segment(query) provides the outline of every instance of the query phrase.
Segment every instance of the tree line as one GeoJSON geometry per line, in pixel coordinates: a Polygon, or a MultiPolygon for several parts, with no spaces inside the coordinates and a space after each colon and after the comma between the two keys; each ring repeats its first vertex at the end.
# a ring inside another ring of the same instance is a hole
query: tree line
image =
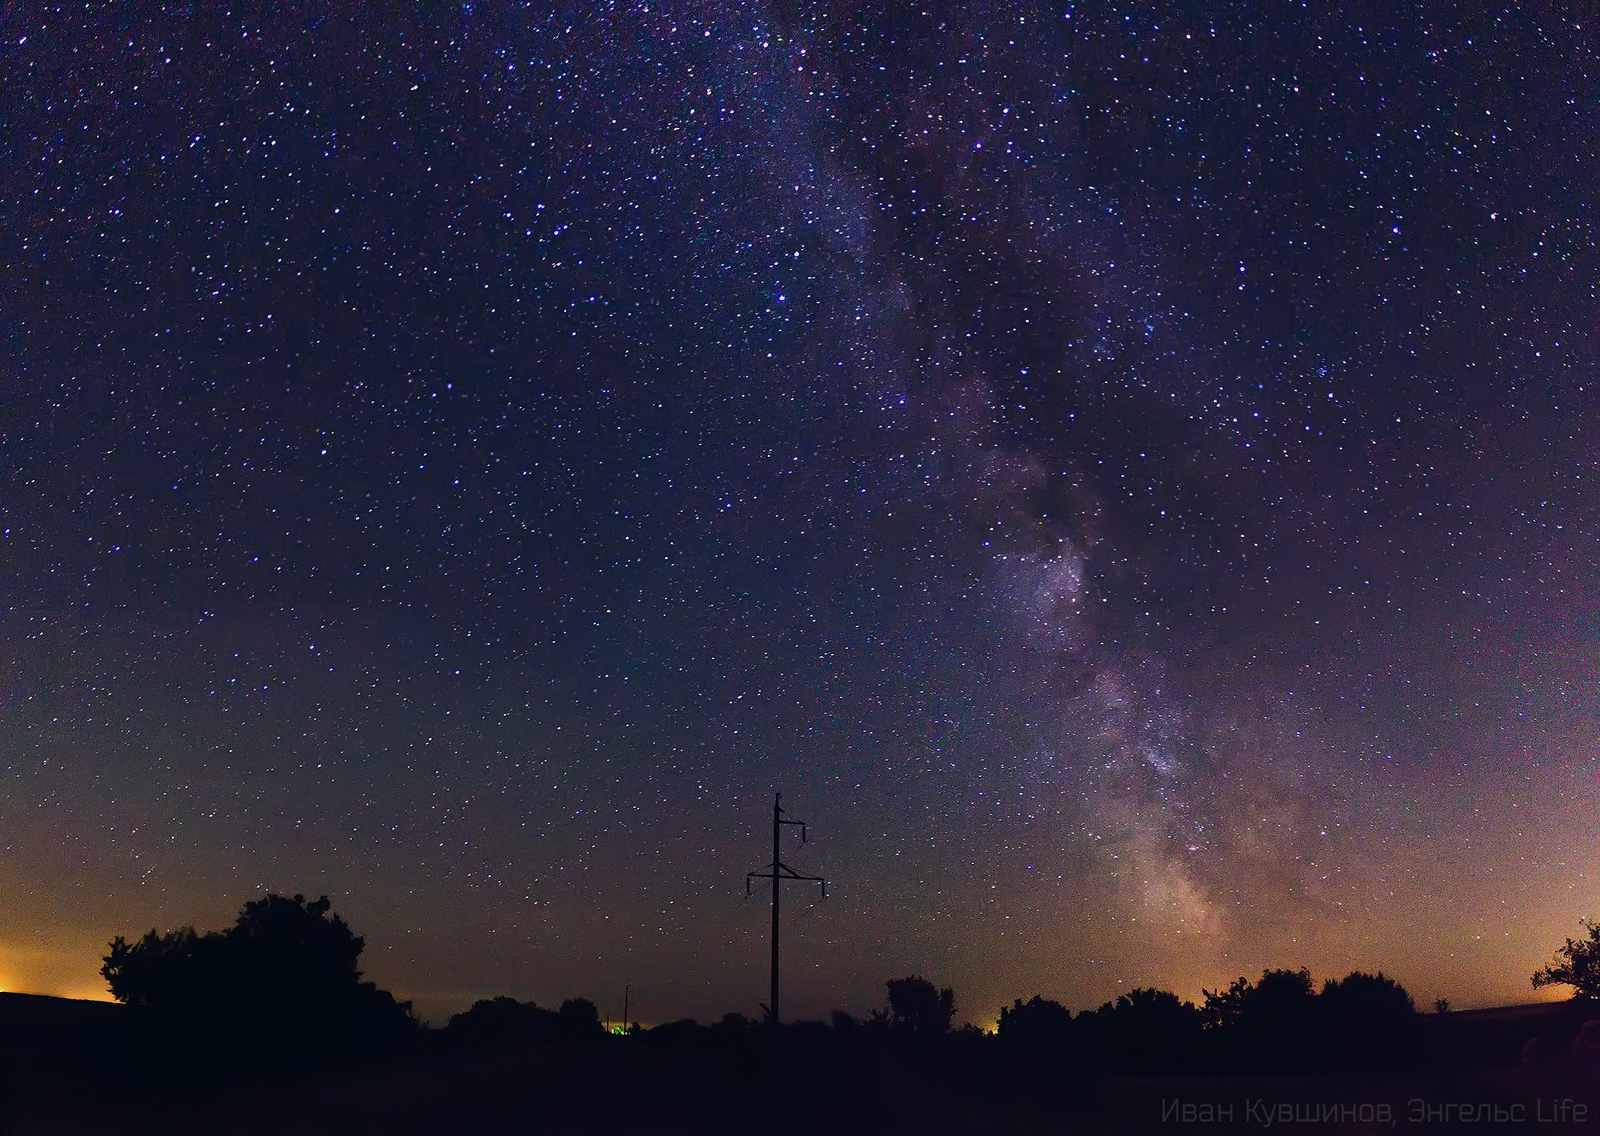
{"type": "Polygon", "coordinates": [[[1200,1006],[1162,989],[1137,988],[1076,1017],[1057,1002],[1036,996],[1001,1010],[996,1038],[1005,1046],[1115,1071],[1165,1073],[1231,1070],[1278,1073],[1318,1070],[1373,1070],[1402,1068],[1417,1057],[1423,1017],[1402,985],[1387,976],[1354,971],[1341,979],[1327,979],[1318,991],[1309,970],[1268,969],[1255,982],[1241,976],[1222,990],[1206,990],[1200,1006]]]}
{"type": "MultiPolygon", "coordinates": [[[[114,998],[130,1007],[138,1028],[203,1068],[317,1063],[406,1052],[428,1046],[467,1049],[541,1043],[599,1042],[609,1036],[592,1001],[575,997],[552,1010],[504,996],[479,1001],[440,1030],[423,1030],[408,1004],[363,979],[358,963],[365,944],[331,909],[330,900],[269,894],[244,906],[232,928],[204,933],[188,928],[112,941],[102,969],[114,998]]],[[[952,1027],[957,1009],[954,991],[915,974],[886,983],[886,1006],[860,1017],[836,1010],[828,1021],[783,1026],[789,1036],[827,1044],[986,1047],[1012,1060],[1037,1060],[1084,1070],[1157,1074],[1239,1071],[1379,1070],[1404,1068],[1420,1059],[1424,1018],[1403,986],[1383,974],[1357,971],[1316,985],[1309,970],[1268,969],[1255,981],[1242,977],[1216,990],[1203,990],[1199,1005],[1163,989],[1137,988],[1078,1014],[1038,994],[1000,1009],[996,1031],[952,1027]]],[[[772,1034],[741,1014],[732,1012],[710,1027],[686,1018],[644,1030],[629,1022],[620,1033],[652,1045],[708,1048],[772,1034]]],[[[1533,976],[1533,985],[1572,984],[1580,1002],[1600,1001],[1600,923],[1585,921],[1586,938],[1567,941],[1552,963],[1533,976]]]]}

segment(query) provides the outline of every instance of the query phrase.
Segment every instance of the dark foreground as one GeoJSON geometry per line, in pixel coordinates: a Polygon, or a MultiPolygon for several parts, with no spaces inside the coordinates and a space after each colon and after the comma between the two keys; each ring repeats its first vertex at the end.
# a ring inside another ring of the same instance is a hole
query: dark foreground
{"type": "Polygon", "coordinates": [[[1056,1133],[1387,1132],[1600,1133],[1600,1083],[1590,1059],[1570,1046],[1578,1023],[1559,1005],[1460,1013],[1433,1018],[1413,1069],[1393,1073],[1286,1075],[1129,1076],[1036,1052],[1017,1052],[975,1033],[922,1040],[804,1025],[721,1037],[709,1031],[503,1047],[455,1048],[427,1035],[417,1053],[337,1069],[204,1073],[155,1052],[138,1052],[115,1006],[0,994],[0,1125],[6,1133],[294,1134],[583,1133],[1056,1133]]]}

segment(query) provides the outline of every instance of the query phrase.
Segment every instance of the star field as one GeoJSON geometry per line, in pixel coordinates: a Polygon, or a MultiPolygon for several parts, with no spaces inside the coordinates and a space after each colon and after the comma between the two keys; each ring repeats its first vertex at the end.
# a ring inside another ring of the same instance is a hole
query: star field
{"type": "Polygon", "coordinates": [[[917,6],[653,3],[382,10],[41,6],[0,16],[0,603],[0,987],[94,995],[104,941],[151,926],[221,926],[260,888],[328,895],[368,943],[367,972],[437,1021],[481,996],[588,997],[617,1014],[624,982],[649,1020],[753,1010],[764,989],[765,908],[742,894],[776,790],[816,836],[790,863],[829,876],[829,901],[789,906],[785,1006],[804,1016],[878,1005],[884,979],[916,971],[955,986],[962,1019],[1035,992],[1088,1006],[1131,986],[1208,987],[1268,966],[1379,970],[1460,1006],[1528,1000],[1527,975],[1593,906],[1597,664],[1597,38],[1582,8],[1358,11],[1293,4],[917,6]]]}

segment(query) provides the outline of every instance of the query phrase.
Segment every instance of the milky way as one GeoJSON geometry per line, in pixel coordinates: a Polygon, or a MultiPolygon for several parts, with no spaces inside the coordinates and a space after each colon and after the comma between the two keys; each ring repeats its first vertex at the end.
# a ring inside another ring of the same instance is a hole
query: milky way
{"type": "Polygon", "coordinates": [[[1581,915],[1595,914],[1596,684],[1596,38],[1581,10],[1362,13],[1288,5],[1061,7],[633,4],[530,8],[477,3],[434,12],[29,9],[0,19],[0,314],[7,345],[0,380],[3,765],[0,986],[94,994],[103,942],[148,926],[219,925],[261,888],[328,894],[368,941],[367,971],[438,1019],[482,996],[591,997],[615,1014],[625,982],[648,1019],[753,1011],[764,991],[763,896],[743,898],[774,791],[814,826],[791,863],[829,876],[829,900],[794,897],[785,1006],[806,1015],[878,1005],[884,979],[918,971],[955,986],[963,1018],[1037,991],[1082,1006],[1142,983],[1185,993],[1272,965],[1380,969],[1458,1005],[1525,999],[1528,976],[1581,915]]]}

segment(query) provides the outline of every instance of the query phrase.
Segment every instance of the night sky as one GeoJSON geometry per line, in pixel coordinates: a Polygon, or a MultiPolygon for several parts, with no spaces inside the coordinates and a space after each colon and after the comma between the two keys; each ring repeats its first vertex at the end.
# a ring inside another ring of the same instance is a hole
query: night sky
{"type": "Polygon", "coordinates": [[[0,52],[0,987],[102,998],[105,941],[153,927],[221,927],[263,889],[328,896],[366,941],[365,971],[437,1024],[480,997],[585,998],[646,1021],[756,1010],[766,995],[767,893],[743,880],[768,860],[772,793],[812,826],[787,862],[830,879],[827,901],[796,885],[785,905],[786,1015],[881,1006],[884,980],[915,972],[956,988],[958,1019],[992,1023],[1000,1004],[1039,992],[1079,1009],[1141,984],[1186,995],[1269,966],[1385,970],[1427,1005],[1532,1001],[1529,975],[1600,901],[1600,420],[1599,40],[1590,6],[855,4],[851,2],[566,4],[5,6],[0,52]]]}

